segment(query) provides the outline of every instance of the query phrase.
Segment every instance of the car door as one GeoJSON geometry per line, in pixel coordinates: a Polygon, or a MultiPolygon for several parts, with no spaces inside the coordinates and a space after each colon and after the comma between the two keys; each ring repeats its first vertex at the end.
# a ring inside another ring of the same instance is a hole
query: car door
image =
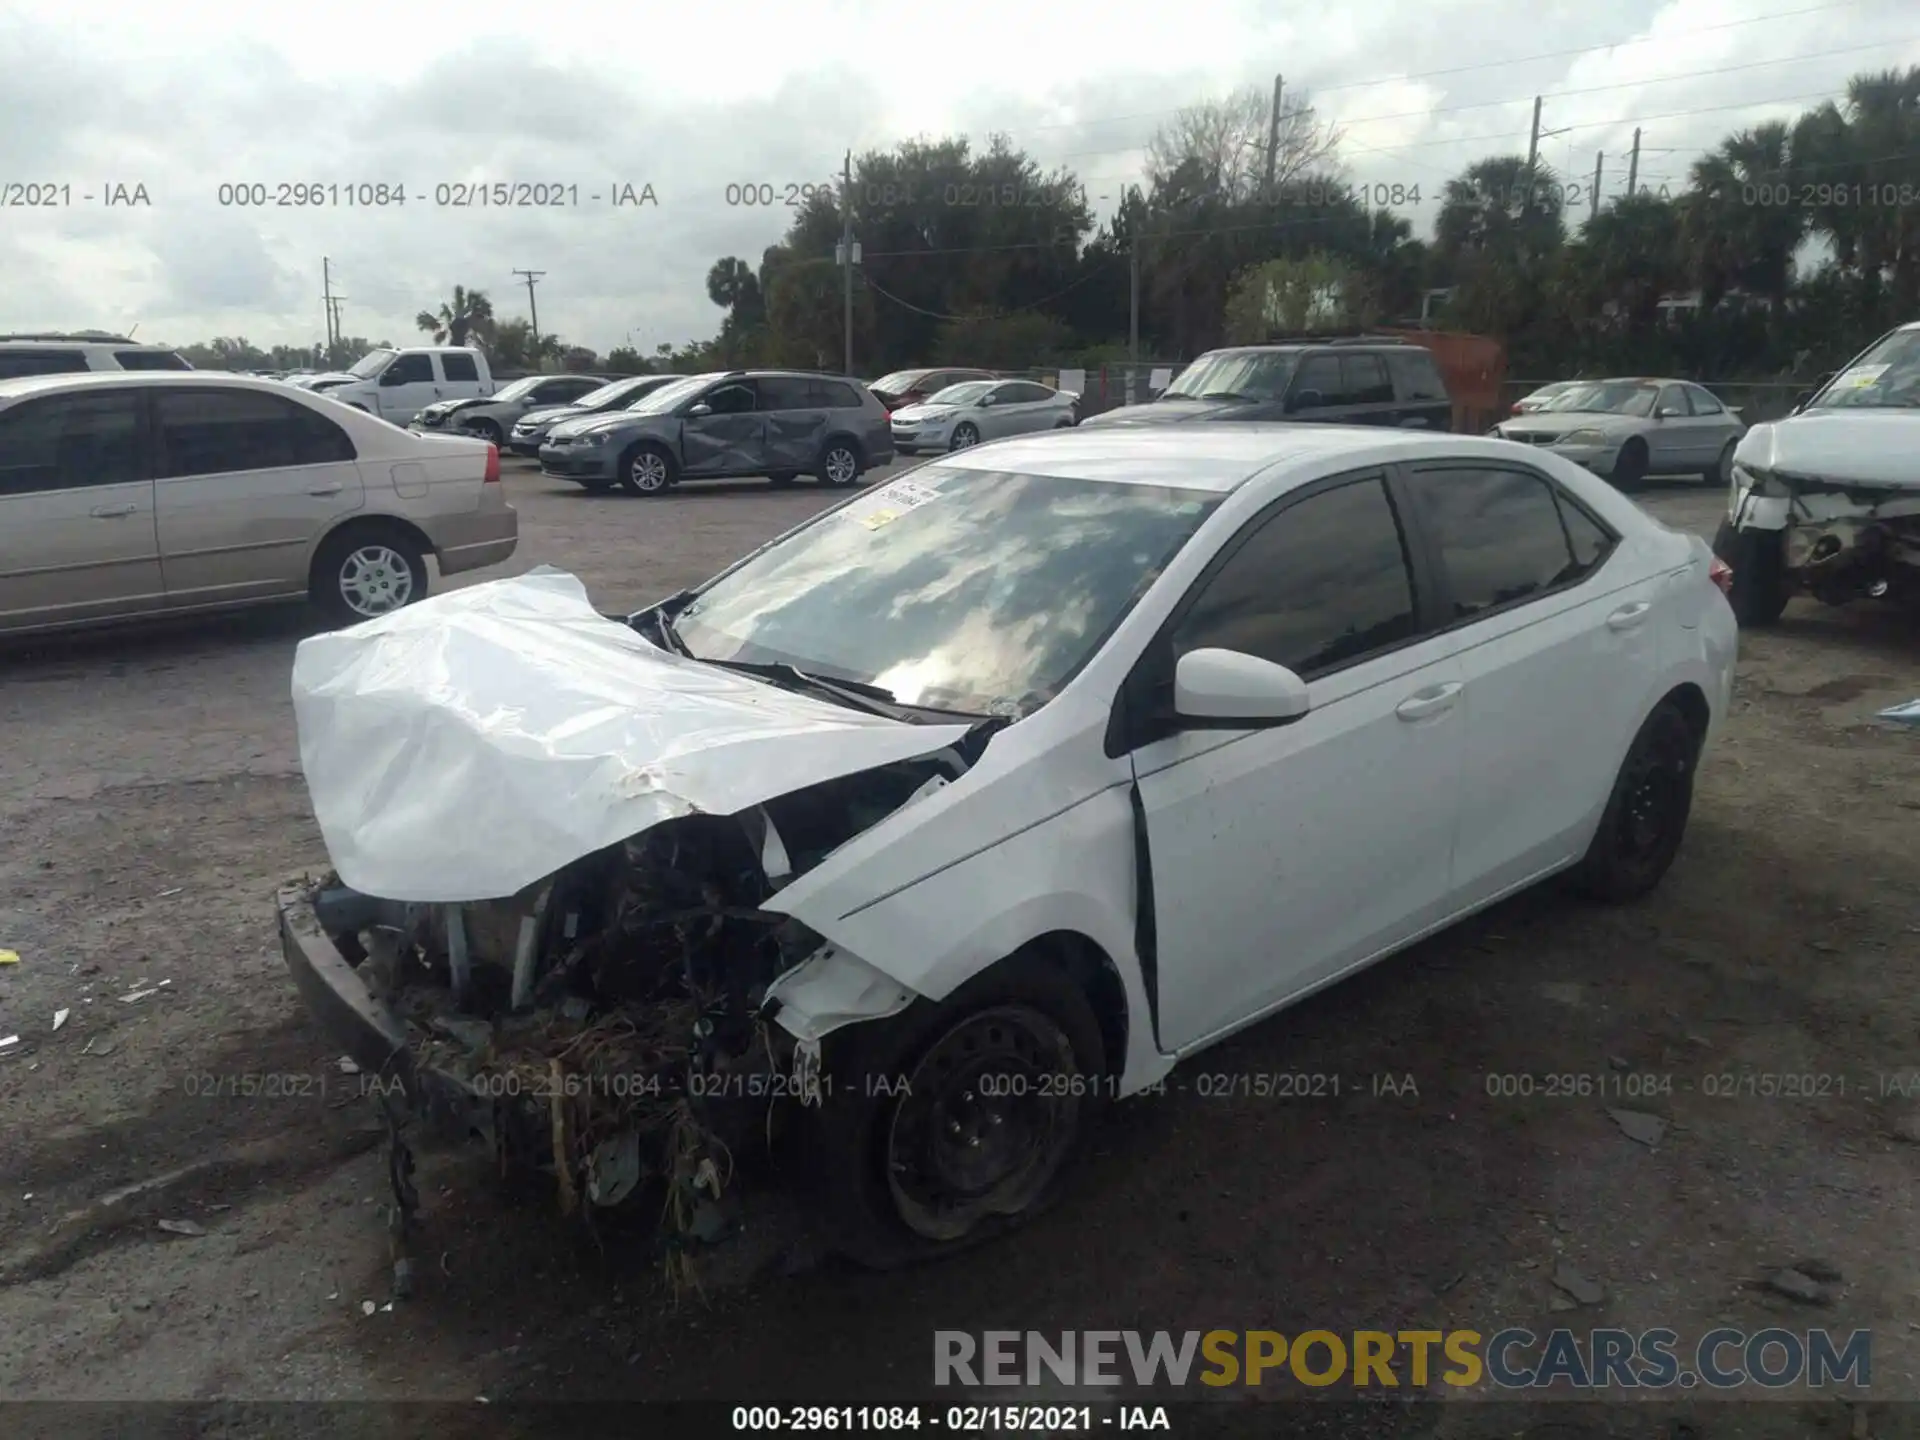
{"type": "Polygon", "coordinates": [[[425,352],[403,352],[379,375],[376,390],[376,402],[380,416],[403,426],[411,422],[418,412],[441,397],[441,383],[434,356],[425,352]]]}
{"type": "Polygon", "coordinates": [[[1248,524],[1208,567],[1128,681],[1122,713],[1146,717],[1126,731],[1150,862],[1161,1042],[1169,1052],[1191,1049],[1422,931],[1447,907],[1464,730],[1457,703],[1463,685],[1451,640],[1430,636],[1419,554],[1382,472],[1366,472],[1323,482],[1282,500],[1248,524]],[[1258,730],[1178,729],[1167,715],[1177,655],[1205,646],[1236,650],[1287,665],[1308,683],[1312,709],[1296,723],[1258,730]]]}
{"type": "Polygon", "coordinates": [[[130,386],[38,396],[0,409],[0,631],[157,610],[165,601],[155,524],[154,492],[143,390],[130,386]]]}
{"type": "Polygon", "coordinates": [[[777,474],[805,471],[817,463],[827,430],[827,411],[816,403],[815,387],[807,376],[768,376],[754,381],[764,431],[765,471],[777,474]]]}
{"type": "Polygon", "coordinates": [[[1406,490],[1432,544],[1442,606],[1462,670],[1466,743],[1454,866],[1462,907],[1508,892],[1576,856],[1637,728],[1658,641],[1653,609],[1665,575],[1642,580],[1609,563],[1620,539],[1562,488],[1531,466],[1508,464],[1438,462],[1406,470],[1406,490]]]}
{"type": "Polygon", "coordinates": [[[1399,417],[1394,388],[1383,357],[1375,353],[1349,353],[1340,356],[1343,386],[1352,407],[1344,419],[1349,423],[1388,426],[1397,424],[1399,417]]]}
{"type": "Polygon", "coordinates": [[[688,409],[708,408],[709,414],[685,416],[682,431],[682,473],[691,476],[746,476],[762,474],[768,470],[764,418],[759,412],[758,381],[734,379],[720,382],[696,398],[688,409]]]}
{"type": "Polygon", "coordinates": [[[298,594],[307,588],[309,556],[316,540],[335,520],[364,506],[365,492],[353,442],[340,425],[295,400],[246,388],[157,387],[153,400],[157,466],[156,497],[161,564],[170,608],[298,594]]]}
{"type": "Polygon", "coordinates": [[[1031,433],[1051,430],[1065,414],[1065,408],[1059,401],[1057,391],[1033,382],[1017,382],[1015,387],[1018,397],[1017,405],[1019,433],[1031,433]]]}
{"type": "Polygon", "coordinates": [[[1654,418],[1647,427],[1651,473],[1670,473],[1690,470],[1703,463],[1698,457],[1699,438],[1690,403],[1682,386],[1671,384],[1660,386],[1655,400],[1654,418]]]}
{"type": "Polygon", "coordinates": [[[1422,347],[1408,345],[1385,356],[1396,389],[1397,423],[1400,427],[1449,432],[1454,428],[1452,402],[1433,356],[1422,347]]]}
{"type": "Polygon", "coordinates": [[[1353,404],[1341,355],[1331,352],[1308,355],[1298,366],[1288,389],[1285,401],[1285,417],[1290,420],[1344,423],[1352,423],[1353,404]]]}
{"type": "Polygon", "coordinates": [[[1703,469],[1716,463],[1727,443],[1740,437],[1744,430],[1738,419],[1710,392],[1699,386],[1689,385],[1684,387],[1699,434],[1699,453],[1703,469]]]}
{"type": "Polygon", "coordinates": [[[472,354],[458,351],[438,351],[432,353],[431,359],[437,370],[436,395],[447,399],[483,398],[494,393],[491,384],[482,382],[476,359],[472,354]]]}

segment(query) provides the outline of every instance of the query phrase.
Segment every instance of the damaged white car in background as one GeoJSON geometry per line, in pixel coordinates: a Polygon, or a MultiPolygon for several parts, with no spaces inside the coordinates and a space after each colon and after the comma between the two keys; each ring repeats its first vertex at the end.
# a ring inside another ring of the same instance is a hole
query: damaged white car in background
{"type": "Polygon", "coordinates": [[[476,586],[301,644],[292,680],[303,767],[335,873],[281,890],[282,948],[308,1007],[367,1073],[396,1082],[394,1188],[408,1204],[403,1121],[419,1116],[552,1174],[563,1209],[585,1216],[650,1197],[677,1257],[725,1236],[750,1165],[802,1177],[838,1246],[871,1264],[942,1252],[1011,1224],[1052,1197],[1104,1101],[1155,1087],[1180,1058],[1538,878],[1572,866],[1596,894],[1624,899],[1656,885],[1681,844],[1694,768],[1731,685],[1735,628],[1703,542],[1667,530],[1578,466],[1494,441],[1325,427],[1187,426],[1012,440],[968,450],[824,512],[703,585],[623,620],[597,614],[578,580],[553,570],[476,586]]]}

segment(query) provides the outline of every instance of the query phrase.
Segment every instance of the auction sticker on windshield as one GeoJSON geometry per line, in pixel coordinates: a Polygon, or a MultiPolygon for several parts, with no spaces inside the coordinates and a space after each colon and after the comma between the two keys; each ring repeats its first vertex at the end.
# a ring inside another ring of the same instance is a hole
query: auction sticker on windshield
{"type": "Polygon", "coordinates": [[[847,509],[844,516],[870,530],[876,530],[891,522],[910,509],[940,498],[940,492],[919,482],[903,478],[890,483],[847,509]]]}
{"type": "Polygon", "coordinates": [[[1870,387],[1892,367],[1888,364],[1874,364],[1854,368],[1843,373],[1836,382],[1835,388],[1863,389],[1870,387]]]}

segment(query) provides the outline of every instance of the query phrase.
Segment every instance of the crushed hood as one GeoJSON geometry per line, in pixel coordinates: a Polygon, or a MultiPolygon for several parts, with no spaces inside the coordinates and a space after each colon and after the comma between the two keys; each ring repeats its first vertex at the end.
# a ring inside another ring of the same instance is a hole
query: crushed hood
{"type": "Polygon", "coordinates": [[[1806,478],[1920,491],[1920,409],[1839,409],[1815,410],[1751,428],[1736,451],[1736,461],[1747,468],[1806,478]]]}
{"type": "Polygon", "coordinates": [[[512,895],[581,857],[672,818],[699,812],[732,814],[809,785],[941,751],[966,736],[967,725],[918,725],[852,710],[666,652],[594,609],[576,577],[544,566],[528,574],[448,592],[379,619],[300,642],[291,684],[302,765],[325,844],[344,884],[363,892],[401,901],[469,902],[512,895]]]}

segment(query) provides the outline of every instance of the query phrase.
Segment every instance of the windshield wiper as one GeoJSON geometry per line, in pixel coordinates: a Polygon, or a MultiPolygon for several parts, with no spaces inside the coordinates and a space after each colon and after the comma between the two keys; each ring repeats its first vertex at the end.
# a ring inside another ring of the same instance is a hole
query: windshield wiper
{"type": "Polygon", "coordinates": [[[863,682],[824,679],[801,670],[787,662],[760,663],[731,660],[714,660],[692,655],[704,663],[769,681],[785,688],[811,690],[825,694],[873,713],[895,718],[905,718],[905,707],[899,705],[892,692],[881,687],[863,682]]]}
{"type": "Polygon", "coordinates": [[[1202,393],[1198,398],[1205,400],[1250,401],[1255,398],[1237,391],[1225,390],[1217,390],[1202,393]]]}

